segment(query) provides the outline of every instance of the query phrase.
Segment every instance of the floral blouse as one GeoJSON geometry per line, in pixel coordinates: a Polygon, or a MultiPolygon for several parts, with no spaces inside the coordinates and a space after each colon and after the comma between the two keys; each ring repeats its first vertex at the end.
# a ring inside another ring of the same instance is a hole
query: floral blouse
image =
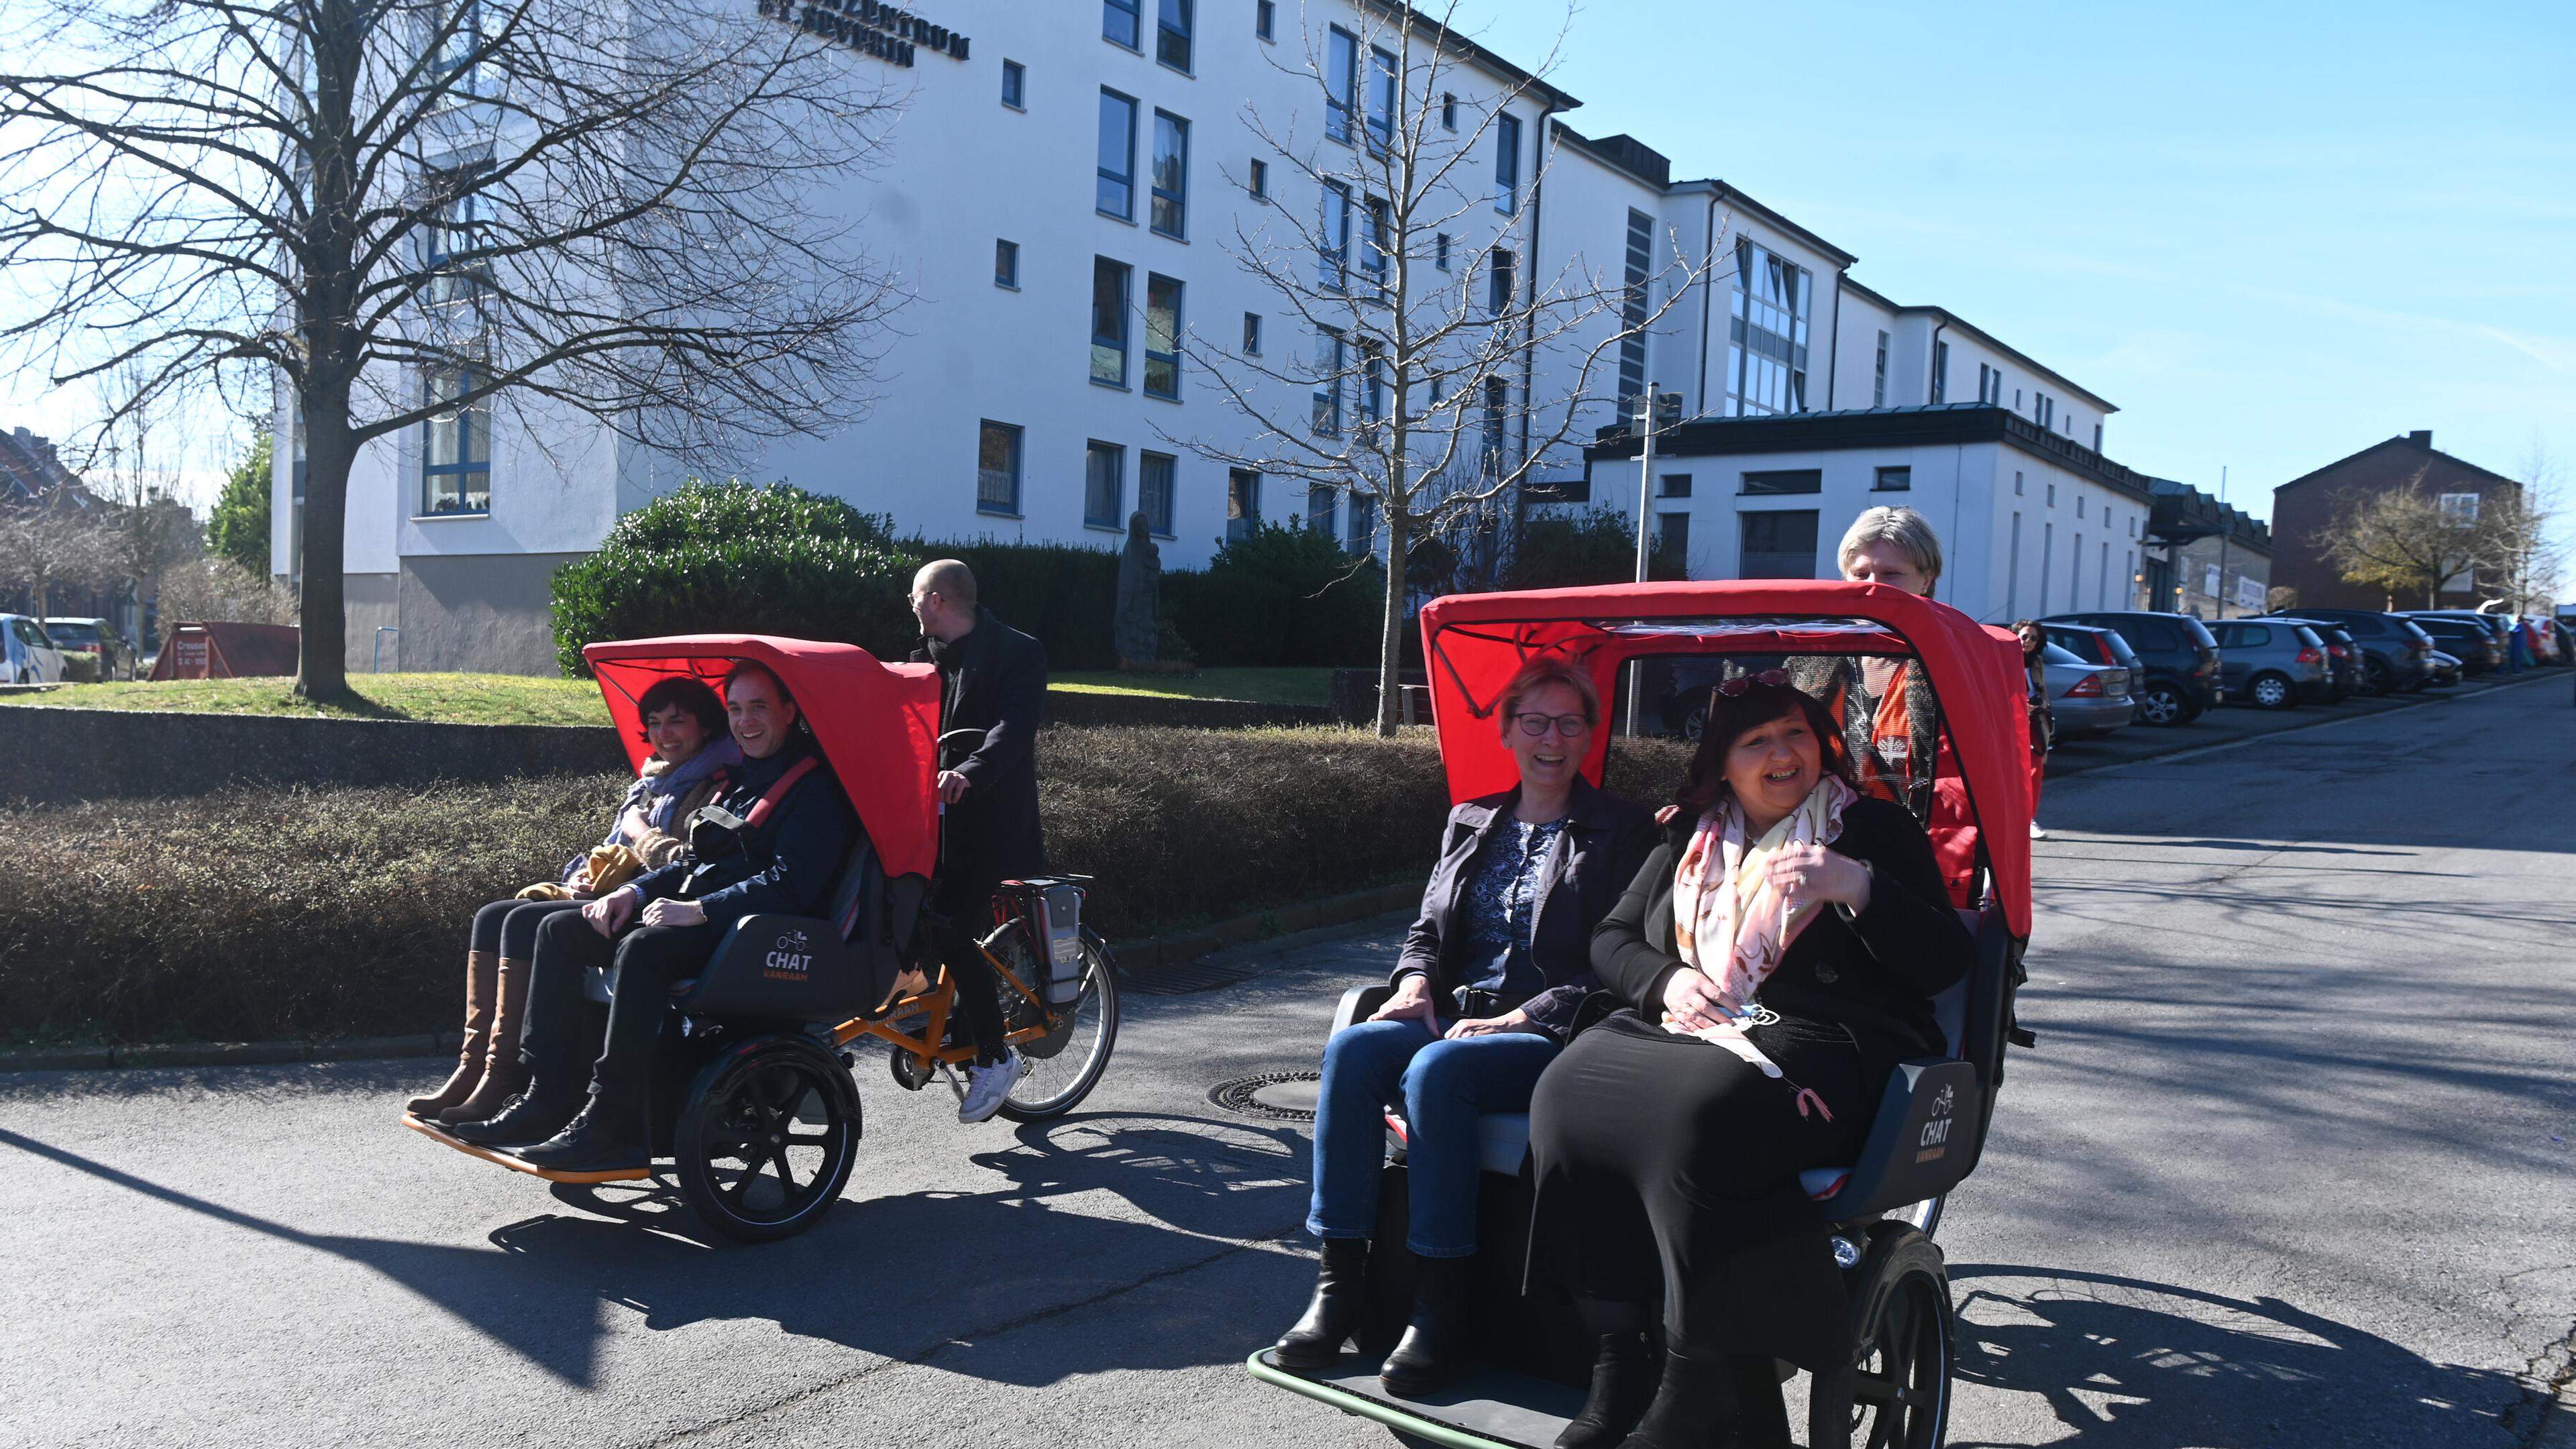
{"type": "Polygon", "coordinates": [[[1544,979],[1531,957],[1531,942],[1543,865],[1570,822],[1565,819],[1535,825],[1515,818],[1499,822],[1485,844],[1465,889],[1459,914],[1465,928],[1462,980],[1471,989],[1497,993],[1513,1001],[1521,1001],[1543,989],[1544,979]]]}

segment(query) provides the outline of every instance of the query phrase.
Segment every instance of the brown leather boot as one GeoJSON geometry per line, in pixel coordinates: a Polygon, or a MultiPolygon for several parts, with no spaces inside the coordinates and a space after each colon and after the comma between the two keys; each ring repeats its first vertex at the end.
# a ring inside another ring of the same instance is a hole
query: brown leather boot
{"type": "Polygon", "coordinates": [[[431,1120],[470,1097],[483,1079],[491,1046],[497,958],[491,953],[469,950],[467,965],[466,1013],[458,1065],[449,1080],[434,1093],[409,1100],[404,1110],[410,1115],[431,1120]]]}
{"type": "Polygon", "coordinates": [[[532,963],[501,956],[497,962],[495,1008],[488,1040],[488,1053],[479,1084],[468,1098],[439,1112],[439,1121],[448,1124],[483,1121],[494,1116],[527,1085],[527,1074],[521,1056],[521,1038],[532,963]]]}

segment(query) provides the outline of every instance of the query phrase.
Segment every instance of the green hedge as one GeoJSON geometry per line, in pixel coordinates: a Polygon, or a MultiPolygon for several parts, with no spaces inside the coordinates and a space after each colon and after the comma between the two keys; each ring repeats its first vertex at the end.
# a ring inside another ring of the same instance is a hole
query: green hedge
{"type": "MultiPolygon", "coordinates": [[[[1523,522],[1519,541],[1505,575],[1504,587],[1512,589],[1554,588],[1629,582],[1635,579],[1636,537],[1628,514],[1602,505],[1576,513],[1534,515],[1523,522]]],[[[1649,579],[1676,580],[1687,577],[1682,551],[1666,544],[1659,534],[1649,553],[1649,579]]]]}
{"type": "MultiPolygon", "coordinates": [[[[116,802],[0,811],[0,1041],[258,1039],[423,1032],[456,1026],[466,927],[475,908],[543,877],[595,836],[622,783],[605,775],[430,789],[238,790],[189,801],[185,830],[174,830],[164,802],[116,802]]],[[[1053,864],[1096,875],[1091,918],[1114,943],[1416,875],[1429,868],[1447,799],[1428,730],[1389,740],[1337,729],[1222,730],[1062,728],[1040,736],[1043,804],[1053,864]]],[[[1610,785],[1642,801],[1667,798],[1685,759],[1678,744],[1652,739],[1616,747],[1610,785]]]]}
{"type": "Polygon", "coordinates": [[[929,541],[917,537],[904,541],[905,550],[925,560],[950,557],[963,560],[976,575],[980,601],[1003,621],[1038,638],[1045,647],[1052,671],[1114,669],[1117,661],[1112,640],[1118,554],[1106,549],[1059,543],[1025,544],[989,538],[966,541],[929,541]]]}
{"type": "Polygon", "coordinates": [[[1385,588],[1383,571],[1373,560],[1357,561],[1327,534],[1296,526],[1260,523],[1245,537],[1222,544],[1205,572],[1171,572],[1164,577],[1164,609],[1202,664],[1234,666],[1365,666],[1377,660],[1385,588]]]}

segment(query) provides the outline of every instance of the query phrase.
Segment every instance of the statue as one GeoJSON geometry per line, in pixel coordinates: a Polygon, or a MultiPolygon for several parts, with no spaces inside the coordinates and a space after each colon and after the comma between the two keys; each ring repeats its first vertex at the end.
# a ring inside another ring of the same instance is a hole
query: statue
{"type": "Polygon", "coordinates": [[[1114,649],[1122,669],[1152,671],[1157,668],[1160,632],[1159,611],[1160,567],[1158,550],[1149,537],[1146,515],[1139,510],[1131,515],[1126,542],[1121,551],[1117,578],[1113,632],[1114,649]]]}

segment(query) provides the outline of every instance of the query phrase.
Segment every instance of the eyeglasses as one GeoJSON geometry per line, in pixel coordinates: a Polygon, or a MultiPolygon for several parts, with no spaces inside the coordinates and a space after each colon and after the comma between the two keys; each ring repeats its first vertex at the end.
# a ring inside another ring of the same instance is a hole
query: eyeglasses
{"type": "Polygon", "coordinates": [[[1782,686],[1788,684],[1789,680],[1785,670],[1774,668],[1747,675],[1741,675],[1724,680],[1715,686],[1716,693],[1731,698],[1740,697],[1756,684],[1771,686],[1782,686]]]}
{"type": "Polygon", "coordinates": [[[1511,717],[1525,736],[1536,738],[1544,736],[1552,727],[1561,738],[1574,738],[1586,734],[1592,726],[1590,721],[1580,714],[1553,715],[1534,712],[1517,713],[1511,717]]]}

